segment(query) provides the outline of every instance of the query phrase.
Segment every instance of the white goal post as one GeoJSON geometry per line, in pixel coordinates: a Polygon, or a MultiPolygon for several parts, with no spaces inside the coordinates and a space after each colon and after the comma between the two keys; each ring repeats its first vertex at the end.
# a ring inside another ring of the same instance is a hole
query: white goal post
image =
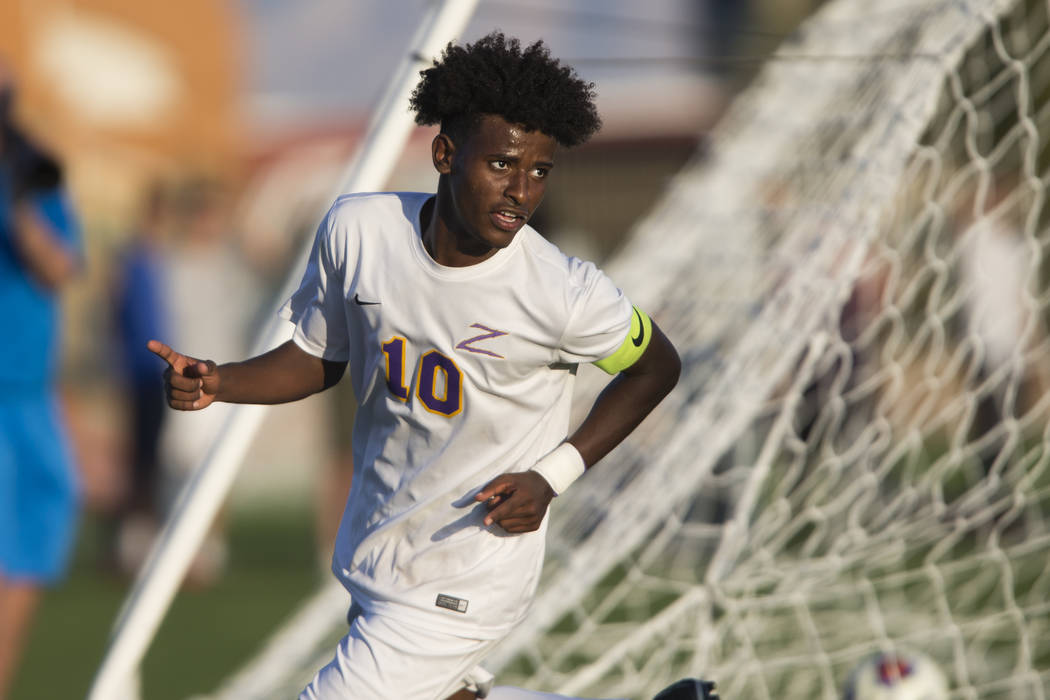
{"type": "MultiPolygon", "coordinates": [[[[142,660],[194,556],[231,487],[236,474],[266,411],[266,406],[234,406],[204,461],[183,489],[170,519],[165,525],[116,622],[111,639],[88,696],[90,700],[132,700],[139,696],[138,670],[142,660]]],[[[389,85],[366,132],[361,147],[328,200],[347,192],[378,190],[384,186],[414,126],[413,114],[406,107],[410,94],[418,82],[420,70],[429,66],[449,42],[459,36],[476,9],[477,0],[433,0],[414,35],[407,53],[389,85]]],[[[261,353],[291,338],[291,325],[275,318],[260,337],[254,350],[261,353]]],[[[281,298],[289,296],[297,285],[312,241],[308,241],[289,273],[281,298]]]]}

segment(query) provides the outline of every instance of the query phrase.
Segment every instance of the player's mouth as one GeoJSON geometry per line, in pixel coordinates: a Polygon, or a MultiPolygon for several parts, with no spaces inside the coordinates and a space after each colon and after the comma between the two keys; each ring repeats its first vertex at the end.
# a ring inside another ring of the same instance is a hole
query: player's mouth
{"type": "Polygon", "coordinates": [[[500,208],[491,212],[490,218],[496,227],[507,232],[515,232],[521,228],[525,223],[527,219],[527,215],[524,211],[513,208],[500,208]]]}

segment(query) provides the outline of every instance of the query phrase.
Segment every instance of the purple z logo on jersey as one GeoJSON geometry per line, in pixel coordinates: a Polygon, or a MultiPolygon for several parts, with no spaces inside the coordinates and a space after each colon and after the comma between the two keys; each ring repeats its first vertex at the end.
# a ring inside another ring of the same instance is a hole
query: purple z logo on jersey
{"type": "Polygon", "coordinates": [[[493,329],[478,323],[475,323],[470,326],[487,332],[459,342],[455,347],[458,349],[466,350],[473,353],[482,354],[501,359],[504,359],[503,356],[491,351],[471,346],[471,344],[507,335],[506,332],[493,329]]]}

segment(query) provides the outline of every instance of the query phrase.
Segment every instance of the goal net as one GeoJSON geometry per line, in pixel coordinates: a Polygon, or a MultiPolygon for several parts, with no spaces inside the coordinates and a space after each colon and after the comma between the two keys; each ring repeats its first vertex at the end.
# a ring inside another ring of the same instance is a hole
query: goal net
{"type": "MultiPolygon", "coordinates": [[[[545,577],[530,617],[488,660],[500,683],[587,696],[645,698],[680,675],[714,678],[727,699],[838,698],[850,669],[875,650],[913,648],[935,659],[949,678],[953,698],[1042,698],[1050,695],[1050,339],[1050,217],[1044,204],[1050,156],[1050,35],[1047,0],[840,0],[828,4],[785,43],[722,122],[706,150],[678,176],[607,269],[638,305],[651,312],[682,352],[681,384],[632,437],[554,504],[545,577]]],[[[602,380],[584,368],[579,381],[583,405],[602,380]]]]}
{"type": "Polygon", "coordinates": [[[647,697],[678,675],[717,678],[727,698],[837,698],[848,671],[873,650],[901,645],[924,651],[944,668],[958,698],[1037,698],[1050,692],[1050,511],[1048,462],[1050,270],[1044,254],[1050,239],[1045,206],[1050,85],[1047,1],[848,1],[829,4],[786,43],[716,132],[710,152],[683,171],[608,270],[657,319],[683,353],[684,375],[678,388],[630,441],[556,504],[545,582],[530,618],[492,660],[501,682],[600,696],[647,697]]]}

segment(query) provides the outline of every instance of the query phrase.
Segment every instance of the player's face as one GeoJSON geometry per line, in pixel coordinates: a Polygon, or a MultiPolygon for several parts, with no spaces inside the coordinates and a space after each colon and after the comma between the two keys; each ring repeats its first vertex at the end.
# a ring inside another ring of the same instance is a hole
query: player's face
{"type": "Polygon", "coordinates": [[[498,116],[485,115],[473,133],[456,143],[446,172],[452,209],[448,222],[452,234],[459,238],[460,248],[468,248],[483,255],[509,245],[514,236],[529,219],[542,200],[557,145],[553,138],[538,131],[529,131],[498,116]]]}

